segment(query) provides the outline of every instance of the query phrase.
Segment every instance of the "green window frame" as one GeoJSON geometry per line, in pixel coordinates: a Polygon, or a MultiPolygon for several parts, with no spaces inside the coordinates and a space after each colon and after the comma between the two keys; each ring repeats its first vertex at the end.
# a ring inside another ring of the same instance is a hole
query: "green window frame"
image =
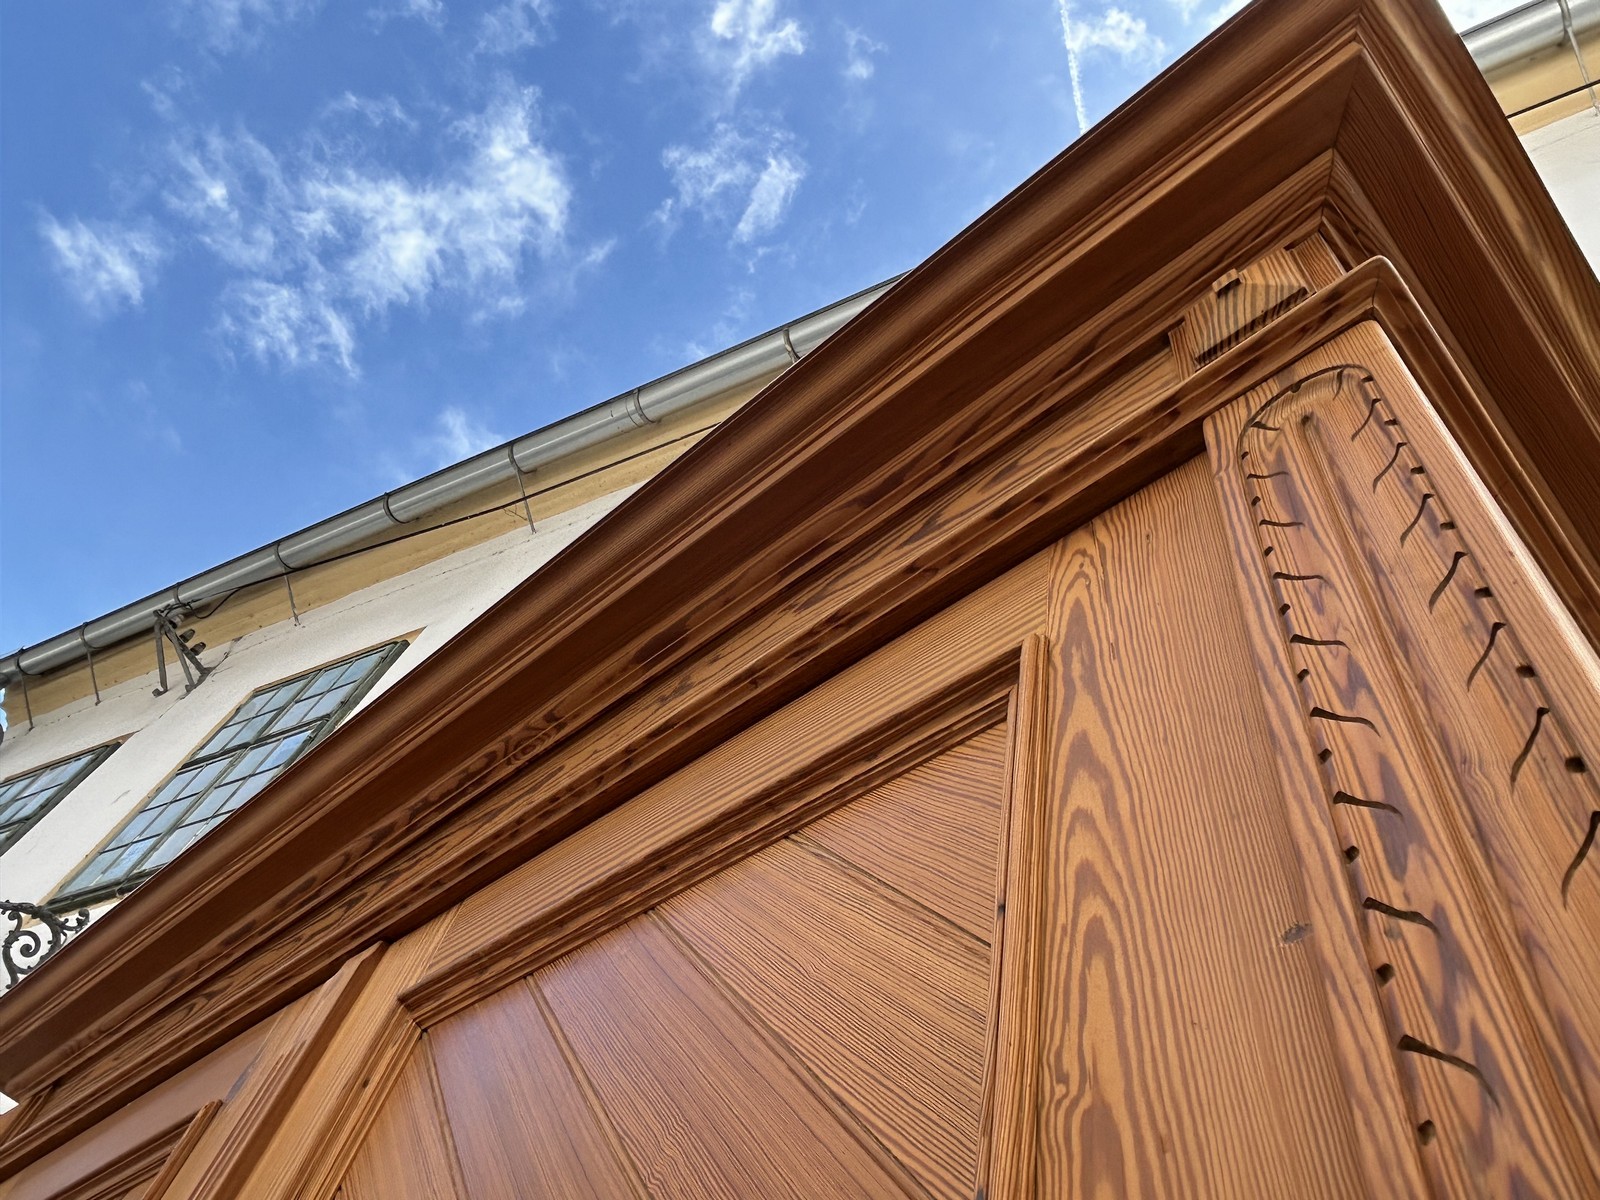
{"type": "Polygon", "coordinates": [[[120,741],[99,746],[42,766],[0,782],[0,854],[4,854],[67,794],[85,778],[120,745],[120,741]]]}
{"type": "Polygon", "coordinates": [[[406,641],[396,641],[337,660],[256,691],[145,801],[99,850],[62,885],[48,903],[54,909],[77,907],[128,893],[258,793],[327,734],[359,702],[406,647],[406,641]]]}

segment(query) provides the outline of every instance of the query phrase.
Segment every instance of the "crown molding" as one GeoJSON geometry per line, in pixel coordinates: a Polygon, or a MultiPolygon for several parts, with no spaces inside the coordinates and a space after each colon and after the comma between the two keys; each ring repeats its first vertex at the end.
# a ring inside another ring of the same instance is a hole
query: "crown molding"
{"type": "Polygon", "coordinates": [[[1600,640],[1600,472],[1569,470],[1574,457],[1600,462],[1600,292],[1468,57],[1438,11],[1380,0],[1279,0],[1247,9],[1028,181],[589,532],[0,1002],[0,1085],[16,1096],[51,1087],[50,1120],[7,1126],[0,1173],[29,1160],[325,979],[360,948],[408,931],[1200,451],[1203,417],[1328,337],[1369,317],[1384,325],[1591,640],[1600,640]],[[1221,272],[1319,230],[1358,267],[1186,378],[1165,352],[1164,330],[1221,272]]]}

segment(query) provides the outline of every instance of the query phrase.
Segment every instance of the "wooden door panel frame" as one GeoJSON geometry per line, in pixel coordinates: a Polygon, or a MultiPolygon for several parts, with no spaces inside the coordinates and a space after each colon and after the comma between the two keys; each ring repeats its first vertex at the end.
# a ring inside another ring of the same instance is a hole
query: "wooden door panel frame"
{"type": "Polygon", "coordinates": [[[458,905],[427,973],[400,998],[421,1026],[428,1027],[571,950],[1003,718],[1026,642],[1043,624],[1048,556],[1039,555],[995,581],[499,880],[458,905]]]}
{"type": "Polygon", "coordinates": [[[1048,872],[1046,823],[1053,795],[1050,775],[1057,715],[1053,701],[1050,640],[1046,634],[1034,634],[1022,645],[1016,685],[1010,697],[1007,775],[1002,812],[1002,851],[997,883],[997,925],[993,947],[989,1064],[986,1074],[980,1139],[977,1195],[996,1200],[1030,1200],[1035,1194],[1039,1155],[1038,1112],[1043,1056],[1040,1034],[1043,993],[1044,930],[1048,872]]]}
{"type": "Polygon", "coordinates": [[[1327,310],[1334,283],[1177,386],[1152,370],[1129,395],[1107,385],[1162,357],[1170,321],[1219,274],[1325,227],[1349,262],[1389,254],[1423,295],[1417,328],[1436,318],[1467,373],[1469,404],[1443,417],[1484,476],[1590,640],[1600,637],[1600,486],[1590,472],[1560,468],[1600,454],[1594,387],[1600,378],[1600,291],[1458,39],[1434,7],[1381,0],[1280,0],[1246,9],[772,387],[458,639],[50,962],[32,982],[52,999],[35,1006],[20,988],[0,999],[0,1084],[17,1097],[54,1088],[31,1121],[7,1123],[0,1172],[33,1160],[320,982],[351,952],[420,927],[475,889],[699,756],[1200,449],[1199,421],[1285,338],[1324,335],[1302,319],[1327,310]],[[556,806],[494,803],[513,779],[537,789],[554,776],[568,780],[556,806]],[[763,641],[740,635],[773,617],[763,641]]]}

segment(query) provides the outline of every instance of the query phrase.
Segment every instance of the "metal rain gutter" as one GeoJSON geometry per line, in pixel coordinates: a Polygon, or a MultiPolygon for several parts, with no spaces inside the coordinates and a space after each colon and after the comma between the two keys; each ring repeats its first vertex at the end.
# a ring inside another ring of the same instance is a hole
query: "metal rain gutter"
{"type": "Polygon", "coordinates": [[[652,424],[714,396],[781,372],[815,347],[889,289],[896,277],[597,405],[391,491],[14,654],[0,663],[0,685],[48,672],[153,629],[155,610],[171,605],[194,606],[245,586],[277,578],[287,569],[312,565],[396,526],[416,521],[463,497],[605,441],[628,430],[652,424]]]}
{"type": "Polygon", "coordinates": [[[1571,43],[1576,53],[1575,39],[1600,27],[1600,0],[1534,0],[1529,3],[1463,32],[1462,39],[1481,71],[1487,74],[1518,60],[1571,43]]]}

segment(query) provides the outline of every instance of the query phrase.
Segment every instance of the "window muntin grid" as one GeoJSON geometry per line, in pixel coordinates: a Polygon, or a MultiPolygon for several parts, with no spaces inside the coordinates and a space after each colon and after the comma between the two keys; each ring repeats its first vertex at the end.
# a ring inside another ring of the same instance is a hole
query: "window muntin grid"
{"type": "Polygon", "coordinates": [[[113,752],[120,743],[114,743],[91,749],[68,759],[41,767],[0,783],[0,853],[4,853],[14,844],[63,797],[113,752]]]}
{"type": "Polygon", "coordinates": [[[360,700],[404,647],[405,642],[395,642],[313,670],[256,692],[163,784],[94,857],[71,878],[51,901],[52,908],[87,903],[127,891],[170,861],[211,828],[267,786],[278,774],[329,730],[360,700]]]}

